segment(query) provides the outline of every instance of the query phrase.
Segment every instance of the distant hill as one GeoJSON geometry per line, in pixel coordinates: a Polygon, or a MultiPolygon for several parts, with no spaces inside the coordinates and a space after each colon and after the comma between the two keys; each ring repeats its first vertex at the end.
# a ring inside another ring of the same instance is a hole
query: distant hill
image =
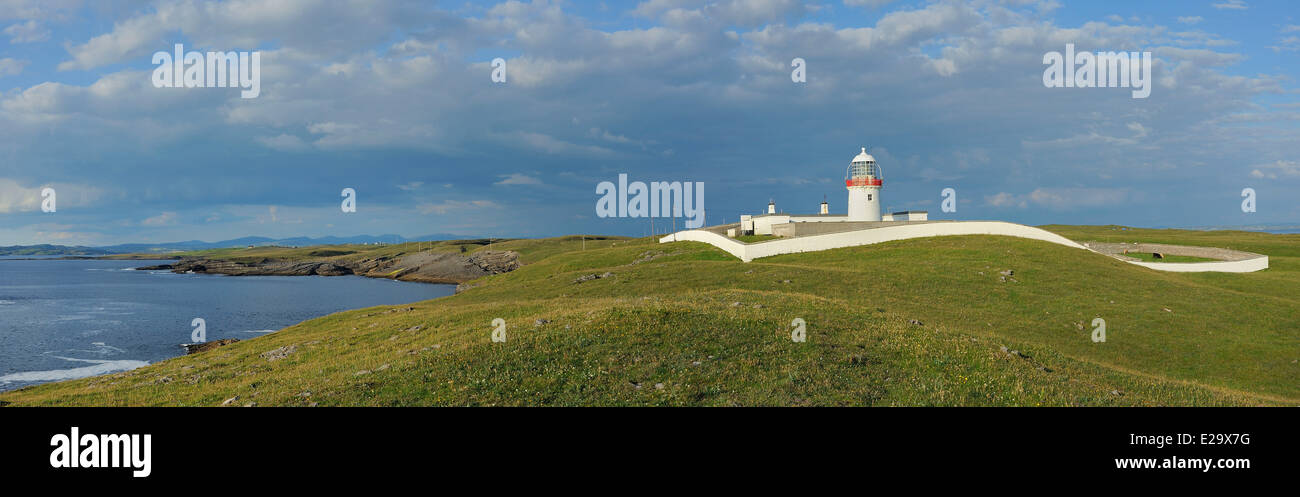
{"type": "Polygon", "coordinates": [[[397,235],[362,235],[347,237],[328,236],[319,238],[299,237],[277,239],[266,237],[253,236],[212,242],[195,240],[165,243],[139,243],[94,247],[52,245],[48,244],[0,247],[0,255],[16,256],[35,255],[104,255],[130,253],[166,253],[220,248],[275,245],[282,246],[300,246],[377,243],[401,243],[419,241],[433,241],[472,238],[478,238],[473,236],[440,233],[408,238],[397,235]]]}
{"type": "Polygon", "coordinates": [[[1262,225],[1226,226],[1209,226],[1185,228],[1180,229],[1205,230],[1214,231],[1225,230],[1266,232],[1276,234],[1295,234],[1300,233],[1300,225],[1290,224],[1260,224],[1262,225]]]}
{"type": "Polygon", "coordinates": [[[0,247],[0,256],[38,256],[61,255],[86,255],[90,256],[99,255],[107,255],[113,252],[100,248],[77,246],[68,246],[45,244],[40,245],[18,246],[4,246],[0,247]]]}

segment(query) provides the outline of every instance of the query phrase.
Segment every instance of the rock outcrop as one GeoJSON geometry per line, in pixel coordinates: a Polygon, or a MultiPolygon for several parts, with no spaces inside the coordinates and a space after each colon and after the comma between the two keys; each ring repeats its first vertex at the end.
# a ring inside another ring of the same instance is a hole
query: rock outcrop
{"type": "Polygon", "coordinates": [[[518,253],[511,251],[481,251],[475,253],[469,257],[469,262],[477,266],[484,271],[490,274],[497,274],[512,271],[519,268],[521,265],[518,259],[518,253]]]}
{"type": "Polygon", "coordinates": [[[190,344],[181,344],[186,350],[186,355],[200,353],[240,341],[235,339],[222,339],[209,342],[190,344]]]}
{"type": "Polygon", "coordinates": [[[201,258],[184,258],[174,263],[135,268],[141,270],[169,270],[176,273],[202,273],[238,276],[253,275],[296,276],[318,275],[322,276],[359,275],[371,277],[434,283],[460,283],[484,276],[512,271],[520,267],[519,254],[513,251],[480,251],[469,255],[446,252],[420,252],[393,257],[370,258],[352,261],[327,260],[286,261],[267,259],[252,261],[237,261],[201,258]]]}
{"type": "Polygon", "coordinates": [[[367,276],[388,277],[401,280],[437,283],[461,283],[481,277],[511,271],[520,267],[519,254],[512,251],[480,251],[468,256],[456,253],[436,252],[421,252],[402,256],[388,265],[371,271],[367,276]],[[388,272],[393,274],[378,275],[380,272],[388,272]]]}

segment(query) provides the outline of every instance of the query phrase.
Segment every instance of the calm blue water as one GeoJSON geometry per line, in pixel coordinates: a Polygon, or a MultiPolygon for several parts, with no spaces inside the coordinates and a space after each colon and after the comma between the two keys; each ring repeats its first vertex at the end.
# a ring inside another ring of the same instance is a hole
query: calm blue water
{"type": "Polygon", "coordinates": [[[204,318],[208,341],[226,338],[248,339],[315,317],[347,309],[409,303],[453,294],[455,285],[438,285],[349,276],[240,276],[176,274],[165,271],[137,271],[130,268],[158,264],[166,261],[24,260],[0,259],[0,390],[130,369],[185,353],[179,344],[191,342],[192,319],[204,318]]]}

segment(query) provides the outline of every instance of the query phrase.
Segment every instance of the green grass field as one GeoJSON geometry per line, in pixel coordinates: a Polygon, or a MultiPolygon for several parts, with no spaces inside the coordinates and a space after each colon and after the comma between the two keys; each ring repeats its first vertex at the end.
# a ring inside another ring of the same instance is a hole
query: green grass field
{"type": "Polygon", "coordinates": [[[741,235],[734,238],[737,240],[746,243],[752,243],[765,241],[777,239],[777,237],[773,235],[741,235]]]}
{"type": "MultiPolygon", "coordinates": [[[[337,313],[198,355],[179,357],[132,371],[0,393],[0,401],[21,405],[222,405],[294,406],[511,405],[982,405],[1049,406],[1096,405],[1300,405],[1300,235],[1051,226],[1045,228],[1072,239],[1218,246],[1270,255],[1270,270],[1245,274],[1157,272],[1095,253],[1032,240],[991,236],[928,238],[762,259],[746,264],[706,244],[614,238],[582,242],[581,237],[495,242],[492,248],[518,250],[526,264],[518,270],[477,280],[461,294],[406,306],[384,306],[337,313]],[[506,343],[491,342],[494,318],[506,320],[506,343]],[[791,342],[791,322],[805,321],[807,342],[791,342]],[[1106,342],[1092,342],[1094,318],[1105,320],[1106,342]],[[610,276],[577,282],[578,277],[609,272],[610,276]]],[[[348,247],[307,247],[302,251],[354,250],[348,247]]],[[[434,250],[460,250],[456,243],[442,241],[434,250]]],[[[419,250],[394,244],[381,250],[419,250]]]]}

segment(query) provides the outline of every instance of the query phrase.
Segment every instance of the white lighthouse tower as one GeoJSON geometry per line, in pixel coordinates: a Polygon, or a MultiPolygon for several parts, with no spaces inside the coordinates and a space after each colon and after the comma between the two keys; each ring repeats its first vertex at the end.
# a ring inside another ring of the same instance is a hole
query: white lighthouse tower
{"type": "Polygon", "coordinates": [[[874,158],[865,151],[863,146],[861,153],[854,158],[848,168],[846,176],[846,187],[848,191],[848,221],[882,221],[879,196],[882,185],[881,173],[874,158]]]}

